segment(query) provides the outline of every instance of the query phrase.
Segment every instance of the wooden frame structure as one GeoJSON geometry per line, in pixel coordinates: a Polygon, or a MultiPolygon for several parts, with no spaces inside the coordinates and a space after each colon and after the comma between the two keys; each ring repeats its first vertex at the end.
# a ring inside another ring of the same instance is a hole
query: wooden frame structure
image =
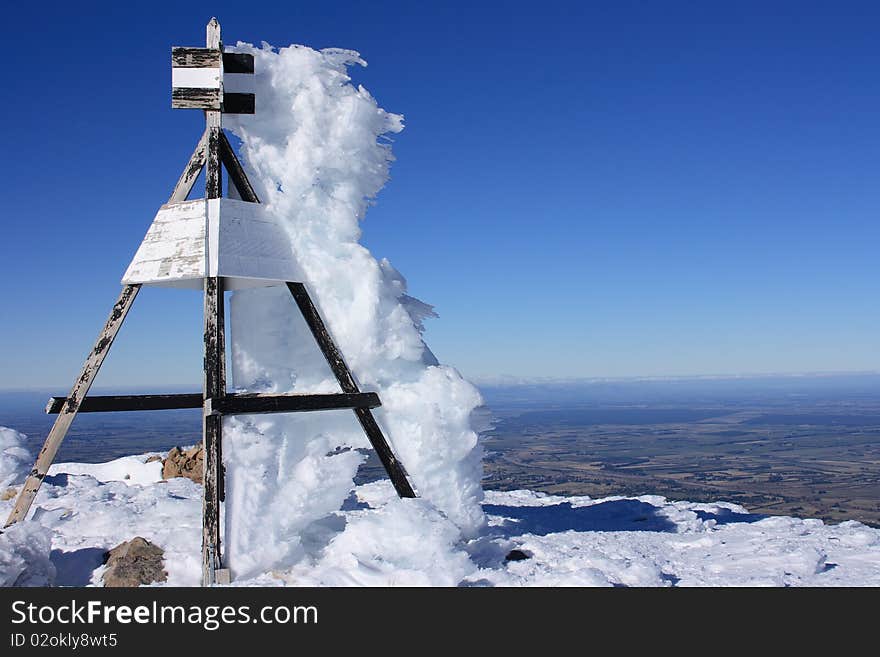
{"type": "MultiPolygon", "coordinates": [[[[220,535],[221,504],[224,499],[224,471],[222,461],[222,418],[226,415],[352,409],[400,497],[417,497],[405,470],[392,451],[371,411],[382,404],[376,392],[361,392],[303,283],[276,279],[269,283],[286,285],[343,392],[331,394],[270,394],[228,393],[226,387],[225,356],[224,291],[228,277],[214,274],[206,264],[199,285],[204,291],[204,383],[202,393],[148,395],[86,396],[142,285],[154,282],[126,282],[68,397],[51,397],[45,411],[58,416],[15,503],[5,526],[24,520],[71,424],[79,412],[93,412],[203,408],[203,442],[205,450],[202,558],[204,587],[229,582],[229,571],[223,564],[220,535]]],[[[207,201],[222,198],[222,168],[226,168],[230,183],[241,201],[252,205],[260,202],[222,128],[222,113],[255,113],[254,95],[231,90],[227,78],[253,75],[253,56],[223,52],[219,23],[213,18],[207,25],[206,48],[172,48],[172,107],[205,110],[206,128],[163,210],[186,202],[199,175],[204,168],[207,201]]]]}

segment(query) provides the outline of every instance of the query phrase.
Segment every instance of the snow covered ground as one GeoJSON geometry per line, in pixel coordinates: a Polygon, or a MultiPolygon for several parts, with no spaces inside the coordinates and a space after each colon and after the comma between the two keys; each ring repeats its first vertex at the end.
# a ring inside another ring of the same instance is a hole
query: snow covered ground
{"type": "MultiPolygon", "coordinates": [[[[657,496],[603,498],[549,496],[524,490],[508,492],[487,491],[484,506],[490,525],[476,538],[463,540],[457,527],[425,500],[399,500],[386,480],[358,487],[341,510],[308,525],[300,539],[304,550],[296,562],[269,573],[236,581],[234,585],[395,586],[876,586],[880,585],[880,531],[853,521],[829,526],[817,520],[752,515],[736,504],[673,502],[657,496]],[[504,559],[515,548],[530,557],[516,562],[504,559]]],[[[100,464],[55,464],[38,497],[33,521],[15,525],[0,536],[0,584],[100,585],[103,552],[135,536],[142,536],[164,548],[169,586],[199,585],[201,487],[186,478],[161,480],[160,463],[145,463],[149,454],[100,464]]],[[[13,500],[0,502],[0,514],[9,514],[13,500]]]]}

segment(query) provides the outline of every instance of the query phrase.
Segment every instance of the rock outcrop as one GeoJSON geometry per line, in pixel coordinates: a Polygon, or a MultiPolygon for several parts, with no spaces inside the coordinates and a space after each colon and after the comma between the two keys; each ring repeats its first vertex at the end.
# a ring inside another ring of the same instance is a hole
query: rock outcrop
{"type": "Polygon", "coordinates": [[[186,477],[198,483],[203,483],[204,453],[203,446],[200,444],[185,451],[179,447],[175,447],[171,449],[163,463],[163,470],[162,475],[164,479],[168,479],[176,477],[186,477]]]}
{"type": "Polygon", "coordinates": [[[164,551],[158,546],[141,537],[136,537],[129,541],[125,542],[111,549],[106,555],[106,569],[103,575],[103,580],[105,587],[133,587],[167,580],[167,573],[164,569],[164,551]]]}

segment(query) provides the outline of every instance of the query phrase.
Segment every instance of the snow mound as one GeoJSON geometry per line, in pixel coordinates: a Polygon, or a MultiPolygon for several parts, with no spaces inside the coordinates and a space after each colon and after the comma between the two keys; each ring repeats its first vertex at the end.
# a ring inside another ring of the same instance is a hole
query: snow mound
{"type": "Polygon", "coordinates": [[[48,473],[51,476],[62,474],[75,475],[87,474],[102,482],[120,481],[130,485],[139,485],[156,483],[162,480],[163,465],[161,460],[146,461],[152,457],[162,456],[158,453],[151,453],[140,456],[132,456],[122,457],[105,463],[95,464],[67,463],[56,463],[51,466],[48,473]]]}
{"type": "Polygon", "coordinates": [[[55,567],[49,558],[52,532],[37,522],[23,522],[4,529],[0,537],[0,587],[27,586],[25,587],[50,586],[54,583],[56,572],[55,567]]]}
{"type": "MultiPolygon", "coordinates": [[[[403,117],[383,110],[366,89],[351,83],[347,67],[366,64],[355,51],[297,46],[276,49],[239,43],[235,49],[255,55],[257,114],[229,118],[228,125],[241,140],[242,159],[259,197],[289,238],[289,246],[316,305],[362,389],[378,391],[384,405],[375,415],[420,494],[466,536],[476,535],[486,521],[481,509],[481,452],[470,414],[482,403],[478,391],[451,368],[440,364],[422,340],[423,321],[435,314],[431,306],[409,295],[405,278],[385,259],[379,261],[360,242],[360,225],[369,204],[386,182],[392,155],[388,136],[403,130],[403,117]]],[[[224,419],[224,461],[227,471],[227,545],[235,576],[248,576],[293,565],[305,556],[302,539],[311,524],[339,509],[351,490],[361,456],[351,449],[370,446],[351,412],[328,412],[306,416],[281,415],[224,419]]],[[[336,392],[340,389],[285,286],[236,291],[230,302],[233,386],[238,390],[257,392],[336,392]]]]}
{"type": "Polygon", "coordinates": [[[457,527],[424,500],[400,500],[393,494],[381,508],[351,511],[346,514],[344,529],[332,538],[316,559],[295,565],[282,579],[287,582],[304,586],[455,586],[474,571],[474,565],[459,544],[460,535],[457,527]]]}
{"type": "Polygon", "coordinates": [[[12,485],[22,482],[30,470],[33,463],[33,459],[29,451],[25,446],[26,436],[10,428],[0,427],[0,492],[12,485]]]}

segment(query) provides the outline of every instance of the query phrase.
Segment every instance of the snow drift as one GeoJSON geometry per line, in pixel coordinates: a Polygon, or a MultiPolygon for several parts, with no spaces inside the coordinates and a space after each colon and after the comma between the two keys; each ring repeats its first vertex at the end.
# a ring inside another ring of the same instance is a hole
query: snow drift
{"type": "Polygon", "coordinates": [[[55,583],[56,569],[50,558],[52,539],[52,531],[37,522],[24,522],[9,527],[0,534],[0,587],[25,586],[50,586],[55,583]]]}
{"type": "MultiPolygon", "coordinates": [[[[304,557],[290,566],[234,580],[236,586],[429,586],[880,586],[880,530],[852,521],[829,525],[817,520],[754,515],[736,504],[675,502],[657,496],[592,498],[555,496],[527,491],[487,491],[483,505],[489,521],[477,538],[462,541],[458,527],[426,500],[398,500],[388,480],[358,486],[342,508],[302,530],[298,547],[304,557]],[[507,562],[506,556],[514,548],[529,558],[507,562]]],[[[0,536],[0,585],[101,585],[103,552],[138,535],[163,548],[168,579],[163,586],[198,586],[200,579],[202,487],[183,477],[161,482],[146,454],[101,464],[55,463],[39,494],[33,520],[15,525],[0,536]]],[[[0,501],[0,514],[9,513],[14,500],[0,501]]]]}
{"type": "MultiPolygon", "coordinates": [[[[38,522],[26,522],[4,529],[0,535],[0,587],[19,586],[46,586],[54,583],[55,569],[49,558],[52,533],[38,522]]],[[[23,482],[32,465],[32,456],[26,446],[26,436],[12,428],[0,427],[0,493],[4,493],[13,486],[18,493],[18,486],[23,482]]],[[[15,496],[4,495],[7,499],[0,511],[0,522],[4,522],[14,503],[15,496]]]]}
{"type": "MultiPolygon", "coordinates": [[[[422,322],[434,309],[408,295],[405,278],[386,260],[379,261],[360,243],[360,219],[386,181],[393,156],[387,136],[403,130],[403,117],[383,110],[365,88],[351,84],[347,67],[366,64],[355,51],[292,46],[278,50],[239,43],[236,49],[255,56],[257,114],[233,118],[227,124],[241,140],[241,156],[256,191],[273,217],[284,227],[303,279],[344,357],[363,389],[378,391],[384,405],[375,415],[423,500],[445,515],[463,536],[472,536],[483,526],[480,447],[469,418],[482,399],[476,389],[451,368],[439,364],[421,338],[422,322]]],[[[240,417],[224,421],[224,460],[228,474],[226,547],[234,576],[250,576],[296,562],[303,555],[301,536],[308,526],[338,509],[353,489],[353,478],[364,456],[352,449],[369,446],[351,411],[289,416],[240,417]]],[[[237,390],[256,392],[334,392],[340,389],[284,286],[234,292],[231,302],[232,383],[237,390]]]]}

